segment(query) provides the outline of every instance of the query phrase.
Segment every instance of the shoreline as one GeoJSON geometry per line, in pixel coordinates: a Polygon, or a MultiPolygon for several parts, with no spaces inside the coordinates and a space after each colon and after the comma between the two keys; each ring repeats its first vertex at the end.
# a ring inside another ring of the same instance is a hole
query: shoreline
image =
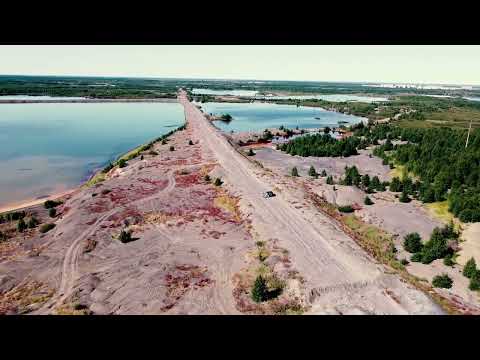
{"type": "Polygon", "coordinates": [[[41,204],[48,200],[56,200],[64,197],[71,194],[76,191],[81,187],[79,186],[62,192],[55,193],[46,197],[42,197],[41,199],[32,199],[14,203],[10,203],[0,207],[0,213],[6,213],[14,211],[22,210],[33,206],[41,204]]]}
{"type": "Polygon", "coordinates": [[[0,97],[0,104],[14,104],[53,103],[137,103],[178,103],[178,100],[175,98],[151,98],[153,99],[145,98],[134,98],[116,99],[112,98],[108,99],[69,99],[67,98],[63,100],[58,99],[52,100],[40,100],[18,99],[2,100],[0,97]]]}

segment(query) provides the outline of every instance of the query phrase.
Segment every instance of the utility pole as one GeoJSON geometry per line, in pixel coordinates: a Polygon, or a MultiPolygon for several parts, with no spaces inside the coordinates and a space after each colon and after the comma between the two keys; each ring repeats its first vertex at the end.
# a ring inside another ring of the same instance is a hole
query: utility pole
{"type": "Polygon", "coordinates": [[[465,148],[467,148],[469,140],[469,137],[472,125],[472,121],[471,119],[468,132],[466,142],[465,148]]]}

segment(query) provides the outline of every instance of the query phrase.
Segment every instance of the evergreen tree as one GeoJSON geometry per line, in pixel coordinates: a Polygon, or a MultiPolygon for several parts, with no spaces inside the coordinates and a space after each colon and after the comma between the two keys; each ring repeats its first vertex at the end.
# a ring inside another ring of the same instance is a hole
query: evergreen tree
{"type": "Polygon", "coordinates": [[[473,257],[471,259],[467,261],[463,269],[463,275],[466,277],[471,279],[477,272],[476,263],[473,257]]]}
{"type": "Polygon", "coordinates": [[[404,237],[404,241],[403,245],[405,250],[411,253],[416,253],[421,251],[423,246],[420,235],[415,232],[413,233],[408,234],[404,237]]]}
{"type": "Polygon", "coordinates": [[[433,287],[442,288],[451,288],[453,283],[453,280],[446,274],[441,274],[443,275],[438,275],[433,278],[432,283],[433,287]]]}
{"type": "Polygon", "coordinates": [[[311,176],[317,178],[318,176],[318,175],[314,167],[312,165],[309,170],[309,174],[308,172],[309,176],[311,176]]]}
{"type": "Polygon", "coordinates": [[[22,232],[26,230],[27,228],[27,226],[23,218],[21,218],[18,222],[17,224],[17,228],[18,232],[22,232]]]}
{"type": "Polygon", "coordinates": [[[371,186],[372,184],[373,188],[379,191],[382,191],[380,190],[379,189],[379,188],[381,184],[379,179],[378,176],[374,176],[371,181],[371,186]]]}
{"type": "Polygon", "coordinates": [[[363,175],[361,179],[362,179],[362,185],[366,188],[368,188],[370,184],[370,178],[368,174],[364,174],[366,175],[363,175]]]}
{"type": "Polygon", "coordinates": [[[266,282],[264,278],[260,275],[256,277],[256,279],[253,286],[251,296],[252,296],[252,300],[258,303],[262,302],[267,300],[268,296],[268,291],[266,282]]]}
{"type": "Polygon", "coordinates": [[[326,177],[327,175],[327,173],[325,169],[323,169],[321,175],[321,177],[326,177]]]}
{"type": "Polygon", "coordinates": [[[329,185],[333,185],[334,183],[333,177],[330,175],[329,175],[326,180],[326,183],[329,185]]]}
{"type": "Polygon", "coordinates": [[[291,176],[296,177],[298,177],[299,176],[298,171],[296,167],[293,167],[291,171],[291,176]]]}
{"type": "Polygon", "coordinates": [[[372,205],[374,204],[372,200],[367,196],[366,196],[364,200],[364,204],[367,205],[372,205]]]}
{"type": "Polygon", "coordinates": [[[406,191],[404,190],[403,190],[401,195],[399,199],[399,201],[403,203],[407,203],[411,201],[411,200],[408,195],[406,191]]]}

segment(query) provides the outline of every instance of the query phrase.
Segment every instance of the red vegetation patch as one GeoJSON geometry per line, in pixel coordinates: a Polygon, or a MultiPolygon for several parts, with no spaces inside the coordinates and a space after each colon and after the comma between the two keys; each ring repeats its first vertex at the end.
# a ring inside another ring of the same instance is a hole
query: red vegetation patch
{"type": "Polygon", "coordinates": [[[120,226],[125,219],[128,219],[128,222],[133,224],[137,224],[142,221],[142,217],[141,213],[137,210],[132,208],[128,208],[120,212],[113,214],[106,219],[106,221],[110,221],[114,223],[109,226],[112,227],[116,227],[120,226]]]}
{"type": "Polygon", "coordinates": [[[87,222],[86,221],[86,225],[93,225],[97,220],[97,218],[93,218],[93,219],[87,222]]]}
{"type": "Polygon", "coordinates": [[[182,188],[186,188],[191,186],[196,185],[201,183],[201,177],[199,173],[190,173],[192,174],[183,175],[179,175],[175,176],[176,186],[182,188]]]}
{"type": "Polygon", "coordinates": [[[90,213],[101,213],[105,212],[109,210],[109,207],[106,201],[100,200],[92,204],[87,205],[86,207],[90,213]]]}
{"type": "Polygon", "coordinates": [[[154,180],[142,178],[139,178],[138,181],[143,183],[150,184],[159,188],[159,189],[156,190],[162,190],[167,187],[168,183],[168,180],[166,179],[158,180],[154,180]]]}

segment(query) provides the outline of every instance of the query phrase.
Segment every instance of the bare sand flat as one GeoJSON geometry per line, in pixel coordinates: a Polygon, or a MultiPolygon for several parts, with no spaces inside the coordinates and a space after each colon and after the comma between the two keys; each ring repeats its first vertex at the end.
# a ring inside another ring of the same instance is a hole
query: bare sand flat
{"type": "Polygon", "coordinates": [[[462,233],[462,239],[464,240],[461,244],[461,249],[457,258],[457,262],[463,266],[472,256],[474,258],[477,264],[480,264],[480,223],[473,223],[471,224],[467,224],[465,228],[462,233]]]}

